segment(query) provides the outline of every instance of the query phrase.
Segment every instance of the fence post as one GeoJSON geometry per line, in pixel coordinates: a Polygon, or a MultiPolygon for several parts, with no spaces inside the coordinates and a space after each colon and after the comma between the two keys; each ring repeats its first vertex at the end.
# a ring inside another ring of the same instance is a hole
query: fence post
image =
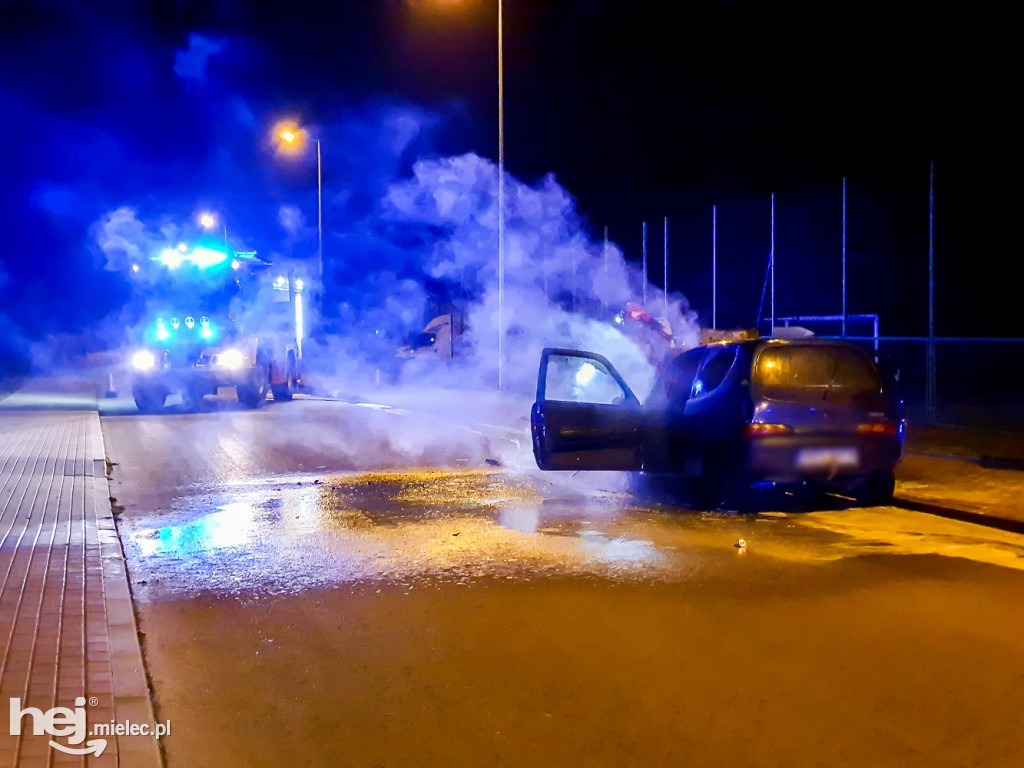
{"type": "Polygon", "coordinates": [[[928,339],[926,353],[926,376],[925,415],[927,423],[934,423],[936,419],[936,372],[934,318],[934,198],[934,159],[930,162],[929,175],[929,219],[928,228],[929,294],[928,317],[928,339]]]}

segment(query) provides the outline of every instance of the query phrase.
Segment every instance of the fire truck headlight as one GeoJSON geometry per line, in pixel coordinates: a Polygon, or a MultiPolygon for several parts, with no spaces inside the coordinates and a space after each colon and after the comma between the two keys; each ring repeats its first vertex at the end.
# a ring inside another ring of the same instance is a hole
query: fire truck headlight
{"type": "Polygon", "coordinates": [[[156,359],[154,354],[147,350],[140,350],[135,352],[132,358],[132,364],[133,368],[139,371],[149,371],[154,369],[156,365],[156,359]]]}
{"type": "Polygon", "coordinates": [[[241,350],[235,349],[229,349],[217,355],[217,364],[222,367],[232,370],[236,370],[244,366],[245,360],[245,355],[241,350]]]}

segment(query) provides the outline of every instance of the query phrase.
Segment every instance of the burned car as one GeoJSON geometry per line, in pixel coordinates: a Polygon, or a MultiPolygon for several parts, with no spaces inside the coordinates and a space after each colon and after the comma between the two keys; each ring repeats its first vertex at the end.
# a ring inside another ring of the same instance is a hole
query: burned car
{"type": "Polygon", "coordinates": [[[699,506],[716,507],[736,498],[757,484],[810,485],[838,491],[869,505],[890,503],[894,489],[894,469],[903,456],[904,422],[901,405],[871,356],[851,343],[819,339],[761,339],[714,342],[676,354],[661,366],[650,394],[642,404],[613,366],[601,355],[575,350],[549,348],[543,351],[531,421],[534,455],[541,470],[620,470],[686,485],[699,506]]]}

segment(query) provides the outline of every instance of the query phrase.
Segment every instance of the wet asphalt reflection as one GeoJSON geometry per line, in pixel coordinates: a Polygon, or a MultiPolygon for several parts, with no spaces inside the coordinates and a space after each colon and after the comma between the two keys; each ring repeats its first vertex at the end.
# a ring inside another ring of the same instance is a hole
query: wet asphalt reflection
{"type": "Polygon", "coordinates": [[[244,595],[252,593],[288,594],[316,588],[344,585],[406,589],[464,585],[480,579],[518,581],[557,577],[579,577],[631,582],[682,581],[730,575],[745,579],[743,560],[759,559],[766,568],[794,562],[825,562],[860,554],[939,554],[1024,569],[1024,544],[1019,536],[891,508],[858,509],[826,496],[809,506],[804,499],[769,498],[755,514],[703,513],[627,493],[579,492],[548,486],[534,476],[520,476],[497,470],[426,470],[412,471],[266,477],[176,497],[169,510],[155,516],[134,516],[120,524],[137,599],[148,600],[206,593],[244,595]]]}

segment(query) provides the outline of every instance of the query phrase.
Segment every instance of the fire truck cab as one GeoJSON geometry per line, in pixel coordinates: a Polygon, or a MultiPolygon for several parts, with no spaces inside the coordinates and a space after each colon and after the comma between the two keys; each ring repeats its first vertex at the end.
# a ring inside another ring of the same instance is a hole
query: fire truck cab
{"type": "Polygon", "coordinates": [[[202,246],[190,248],[184,245],[158,253],[149,264],[132,266],[139,317],[129,361],[132,374],[131,393],[140,412],[151,413],[163,409],[169,396],[179,395],[186,410],[200,409],[207,395],[217,394],[220,388],[234,388],[239,403],[248,408],[261,408],[271,393],[275,401],[289,401],[301,384],[300,368],[304,330],[303,281],[294,271],[279,271],[252,252],[235,252],[202,246]]]}

